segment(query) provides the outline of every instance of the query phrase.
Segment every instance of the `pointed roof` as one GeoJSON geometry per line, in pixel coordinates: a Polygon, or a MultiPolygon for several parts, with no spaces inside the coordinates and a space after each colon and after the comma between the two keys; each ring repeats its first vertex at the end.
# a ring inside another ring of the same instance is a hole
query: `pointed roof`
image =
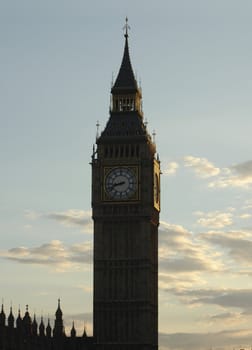
{"type": "Polygon", "coordinates": [[[20,309],[19,307],[18,312],[18,316],[16,320],[16,324],[17,328],[21,328],[22,326],[22,321],[20,309]]]}
{"type": "Polygon", "coordinates": [[[75,337],[76,335],[76,331],[74,323],[74,322],[73,320],[71,332],[71,337],[75,337]]]}
{"type": "Polygon", "coordinates": [[[45,324],[44,326],[43,316],[41,316],[41,321],[39,326],[39,330],[40,336],[44,336],[45,334],[45,324]]]}
{"type": "Polygon", "coordinates": [[[86,338],[87,337],[86,326],[84,324],[84,328],[83,337],[86,338]]]}
{"type": "Polygon", "coordinates": [[[3,326],[5,325],[5,321],[6,317],[4,311],[4,307],[2,302],[2,305],[0,315],[0,325],[3,326]]]}
{"type": "Polygon", "coordinates": [[[125,44],[123,57],[120,69],[118,75],[114,84],[111,90],[112,93],[117,92],[124,90],[137,91],[138,89],[131,63],[130,59],[128,43],[128,29],[129,27],[127,23],[128,19],[126,17],[125,34],[124,33],[125,40],[125,44]]]}
{"type": "Polygon", "coordinates": [[[63,314],[60,306],[60,299],[58,299],[58,307],[55,314],[56,315],[56,319],[61,319],[63,314]]]}
{"type": "Polygon", "coordinates": [[[10,312],[8,318],[8,326],[10,327],[14,327],[14,317],[12,311],[12,305],[10,308],[10,312]]]}

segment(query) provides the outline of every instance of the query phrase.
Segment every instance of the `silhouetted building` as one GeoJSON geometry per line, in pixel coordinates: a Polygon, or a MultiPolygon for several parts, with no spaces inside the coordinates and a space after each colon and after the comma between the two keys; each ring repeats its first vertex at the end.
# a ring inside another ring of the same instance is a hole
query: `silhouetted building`
{"type": "Polygon", "coordinates": [[[35,314],[32,320],[28,310],[28,306],[26,306],[26,311],[24,317],[21,317],[20,309],[16,321],[16,328],[15,325],[15,319],[11,309],[6,323],[6,317],[3,305],[2,306],[0,316],[0,350],[89,350],[94,349],[93,343],[94,343],[93,337],[88,337],[85,328],[81,337],[77,337],[74,325],[71,330],[70,337],[67,337],[64,330],[63,317],[62,319],[63,314],[60,306],[60,301],[58,301],[58,307],[55,314],[55,320],[53,330],[51,327],[49,319],[46,328],[44,324],[43,317],[41,317],[40,324],[38,325],[35,314]]]}
{"type": "Polygon", "coordinates": [[[7,325],[3,306],[0,315],[0,350],[42,350],[46,349],[61,350],[67,349],[74,350],[157,350],[158,346],[158,234],[160,203],[160,163],[157,155],[155,142],[147,130],[147,123],[143,121],[142,94],[134,75],[130,60],[128,44],[128,25],[126,19],[124,54],[119,72],[111,90],[110,117],[104,130],[97,136],[92,157],[92,203],[94,227],[94,337],[88,337],[85,330],[82,337],[77,337],[74,322],[69,336],[65,335],[60,300],[55,315],[55,322],[52,330],[49,320],[46,327],[42,317],[38,326],[35,315],[32,320],[27,309],[23,318],[18,314],[16,325],[11,309],[7,325]]]}

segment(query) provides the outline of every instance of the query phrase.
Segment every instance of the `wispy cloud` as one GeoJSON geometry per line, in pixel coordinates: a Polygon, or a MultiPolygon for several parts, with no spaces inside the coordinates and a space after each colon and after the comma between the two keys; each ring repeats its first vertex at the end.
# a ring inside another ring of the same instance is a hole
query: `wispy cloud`
{"type": "Polygon", "coordinates": [[[162,169],[162,174],[165,175],[175,175],[179,167],[179,164],[176,162],[169,162],[165,167],[163,171],[162,169]]]}
{"type": "Polygon", "coordinates": [[[54,220],[67,227],[80,226],[87,233],[92,233],[93,227],[91,216],[91,211],[87,211],[76,209],[68,209],[70,210],[62,211],[63,212],[58,211],[46,213],[40,212],[36,212],[32,210],[26,210],[25,213],[25,218],[32,221],[40,219],[49,219],[54,220]]]}
{"type": "Polygon", "coordinates": [[[175,289],[170,288],[170,292],[171,292],[181,298],[189,304],[209,304],[216,305],[220,306],[224,308],[238,308],[247,312],[250,310],[250,314],[252,314],[252,302],[251,297],[252,293],[252,289],[229,289],[225,288],[213,289],[209,288],[205,289],[175,289]]]}
{"type": "Polygon", "coordinates": [[[197,224],[203,227],[216,228],[221,228],[232,225],[233,221],[232,219],[233,215],[233,213],[229,212],[222,212],[218,211],[210,212],[206,213],[198,211],[198,212],[193,213],[199,217],[197,221],[197,224]]]}
{"type": "Polygon", "coordinates": [[[46,214],[44,216],[50,219],[56,220],[57,221],[64,225],[68,226],[77,225],[85,226],[86,227],[92,224],[91,217],[91,211],[87,211],[74,209],[69,209],[69,210],[62,212],[54,212],[46,214]]]}
{"type": "MultiPolygon", "coordinates": [[[[211,244],[218,247],[224,250],[228,253],[230,258],[232,258],[236,263],[242,264],[251,272],[250,267],[252,263],[252,232],[249,230],[239,229],[241,230],[225,231],[217,231],[219,232],[212,231],[201,234],[201,238],[207,241],[211,244]]],[[[240,266],[241,271],[243,266],[240,266]]]]}
{"type": "Polygon", "coordinates": [[[12,248],[6,251],[0,251],[0,257],[10,260],[25,264],[34,264],[47,266],[57,271],[64,271],[70,268],[79,268],[84,264],[91,264],[92,260],[92,250],[91,243],[89,242],[74,244],[69,246],[65,245],[60,240],[54,240],[49,243],[46,243],[40,246],[31,248],[25,247],[20,247],[12,248]]]}
{"type": "MultiPolygon", "coordinates": [[[[205,157],[198,157],[191,155],[186,155],[181,162],[180,160],[181,165],[187,168],[191,168],[197,176],[208,181],[208,188],[249,188],[252,184],[252,159],[235,165],[231,165],[226,167],[219,167],[205,157]]],[[[166,175],[175,175],[179,167],[179,162],[170,162],[165,168],[163,172],[166,175]]]]}
{"type": "Polygon", "coordinates": [[[250,160],[245,162],[229,167],[229,172],[228,172],[217,178],[216,180],[209,183],[209,187],[214,188],[240,187],[245,188],[249,188],[249,187],[252,183],[252,161],[250,160]]]}
{"type": "Polygon", "coordinates": [[[197,175],[203,178],[207,178],[215,176],[219,174],[220,173],[220,169],[217,167],[215,165],[205,158],[201,158],[192,156],[188,156],[184,157],[184,163],[186,167],[190,167],[194,170],[197,175]]]}
{"type": "Polygon", "coordinates": [[[227,331],[200,333],[174,333],[172,334],[160,333],[159,338],[160,346],[160,350],[205,350],[211,348],[222,350],[228,350],[235,347],[235,348],[240,349],[242,343],[244,348],[250,349],[251,345],[252,333],[251,329],[232,329],[227,331]]]}
{"type": "Polygon", "coordinates": [[[174,285],[187,288],[196,283],[203,283],[201,275],[207,272],[212,273],[220,272],[224,270],[224,266],[218,253],[211,245],[206,243],[191,232],[181,226],[162,222],[161,225],[159,235],[159,259],[160,281],[160,288],[164,289],[171,284],[171,280],[174,285]]]}

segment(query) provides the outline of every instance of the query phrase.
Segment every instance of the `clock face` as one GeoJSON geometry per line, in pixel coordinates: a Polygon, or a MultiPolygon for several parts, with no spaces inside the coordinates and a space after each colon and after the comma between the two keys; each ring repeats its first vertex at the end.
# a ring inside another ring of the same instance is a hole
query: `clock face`
{"type": "Polygon", "coordinates": [[[106,175],[105,180],[105,192],[109,199],[118,200],[122,200],[135,199],[137,188],[137,180],[136,169],[133,167],[115,167],[110,170],[106,175]]]}

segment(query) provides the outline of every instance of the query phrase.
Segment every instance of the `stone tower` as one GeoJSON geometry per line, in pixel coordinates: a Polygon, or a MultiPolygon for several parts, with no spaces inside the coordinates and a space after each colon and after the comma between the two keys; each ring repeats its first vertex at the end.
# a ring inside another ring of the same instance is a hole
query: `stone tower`
{"type": "Polygon", "coordinates": [[[128,45],[128,25],[126,19],[125,34],[125,44],[122,62],[119,72],[111,91],[110,117],[104,130],[97,136],[96,145],[92,158],[92,203],[94,227],[94,339],[97,349],[106,350],[157,350],[158,346],[158,233],[160,202],[160,163],[156,154],[156,146],[148,132],[143,119],[141,90],[136,81],[131,64],[128,45]]]}

